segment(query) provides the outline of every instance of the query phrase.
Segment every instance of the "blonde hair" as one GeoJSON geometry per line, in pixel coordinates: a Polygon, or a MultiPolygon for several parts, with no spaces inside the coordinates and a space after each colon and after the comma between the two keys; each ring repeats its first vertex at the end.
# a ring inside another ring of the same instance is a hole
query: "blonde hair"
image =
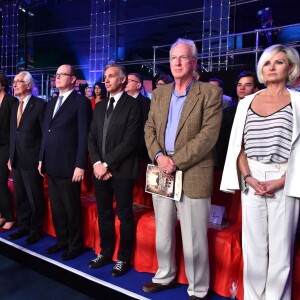
{"type": "Polygon", "coordinates": [[[260,58],[257,65],[257,77],[260,83],[266,84],[266,81],[262,73],[263,66],[264,66],[266,62],[270,60],[273,56],[280,52],[281,52],[285,53],[289,62],[290,66],[292,65],[295,66],[293,70],[288,76],[286,80],[286,84],[289,84],[296,80],[299,74],[300,66],[300,62],[299,55],[296,49],[295,49],[291,47],[284,46],[280,44],[276,44],[269,47],[265,49],[260,58]]]}

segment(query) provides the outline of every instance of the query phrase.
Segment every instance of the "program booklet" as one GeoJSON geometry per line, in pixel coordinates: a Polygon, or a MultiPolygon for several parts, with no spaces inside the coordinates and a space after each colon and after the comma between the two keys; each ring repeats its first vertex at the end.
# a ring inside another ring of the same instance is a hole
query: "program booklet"
{"type": "Polygon", "coordinates": [[[160,172],[159,167],[155,165],[148,164],[146,174],[146,182],[145,191],[149,193],[158,195],[172,199],[176,201],[180,201],[182,190],[182,171],[177,170],[176,172],[170,175],[160,172]]]}

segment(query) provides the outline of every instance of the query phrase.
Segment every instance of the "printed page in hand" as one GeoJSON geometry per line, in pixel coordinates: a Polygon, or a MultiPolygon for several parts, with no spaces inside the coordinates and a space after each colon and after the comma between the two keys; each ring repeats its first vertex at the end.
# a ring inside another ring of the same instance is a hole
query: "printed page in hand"
{"type": "Polygon", "coordinates": [[[182,171],[177,170],[176,172],[170,175],[165,174],[159,170],[159,166],[148,164],[146,174],[146,184],[145,191],[152,194],[155,194],[172,199],[176,201],[180,201],[181,194],[182,190],[182,171]]]}

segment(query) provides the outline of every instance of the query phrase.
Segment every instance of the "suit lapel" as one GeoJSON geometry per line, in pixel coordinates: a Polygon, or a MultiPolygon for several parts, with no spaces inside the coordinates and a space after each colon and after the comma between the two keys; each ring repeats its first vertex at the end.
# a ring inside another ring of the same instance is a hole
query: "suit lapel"
{"type": "Polygon", "coordinates": [[[98,123],[98,125],[99,123],[98,128],[101,128],[101,130],[99,130],[99,133],[100,145],[102,144],[103,134],[103,125],[106,115],[105,117],[106,113],[108,100],[104,100],[103,103],[102,107],[100,108],[103,108],[99,111],[99,115],[97,117],[98,123]]]}
{"type": "Polygon", "coordinates": [[[199,101],[198,94],[200,94],[200,85],[195,84],[195,82],[194,82],[191,87],[186,98],[181,114],[181,115],[177,129],[176,135],[176,139],[185,122],[188,117],[192,111],[197,102],[199,101]]]}
{"type": "Polygon", "coordinates": [[[33,108],[35,104],[35,98],[32,96],[31,96],[26,106],[24,111],[23,112],[20,122],[19,127],[21,127],[23,122],[24,122],[30,113],[33,108]]]}
{"type": "MultiPolygon", "coordinates": [[[[161,125],[162,123],[161,129],[164,131],[160,133],[163,138],[164,136],[163,141],[159,141],[162,143],[164,149],[165,145],[165,130],[167,126],[169,112],[171,99],[173,90],[174,84],[170,84],[166,86],[161,98],[161,110],[162,108],[161,115],[161,125]]],[[[160,99],[157,100],[160,101],[160,99]]]]}
{"type": "MultiPolygon", "coordinates": [[[[71,106],[72,100],[74,93],[76,93],[74,90],[64,101],[59,109],[56,113],[54,117],[51,119],[54,120],[58,117],[67,109],[70,104],[71,106]]],[[[54,110],[57,100],[58,102],[58,98],[57,96],[52,112],[52,117],[53,115],[54,110]]]]}
{"type": "Polygon", "coordinates": [[[17,127],[17,119],[18,107],[18,103],[15,103],[13,107],[12,106],[11,117],[11,122],[14,124],[16,125],[12,128],[16,129],[17,127]]]}

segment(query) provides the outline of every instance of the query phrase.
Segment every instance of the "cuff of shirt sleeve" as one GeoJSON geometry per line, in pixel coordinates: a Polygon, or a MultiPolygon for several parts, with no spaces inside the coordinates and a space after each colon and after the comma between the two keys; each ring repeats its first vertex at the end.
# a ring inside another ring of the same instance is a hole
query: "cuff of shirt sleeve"
{"type": "Polygon", "coordinates": [[[164,152],[160,151],[155,155],[155,159],[157,162],[157,158],[162,155],[164,154],[162,153],[164,152]]]}
{"type": "Polygon", "coordinates": [[[107,163],[103,162],[103,163],[100,161],[98,161],[94,163],[93,166],[94,168],[94,166],[102,163],[107,169],[108,167],[107,163]]]}

